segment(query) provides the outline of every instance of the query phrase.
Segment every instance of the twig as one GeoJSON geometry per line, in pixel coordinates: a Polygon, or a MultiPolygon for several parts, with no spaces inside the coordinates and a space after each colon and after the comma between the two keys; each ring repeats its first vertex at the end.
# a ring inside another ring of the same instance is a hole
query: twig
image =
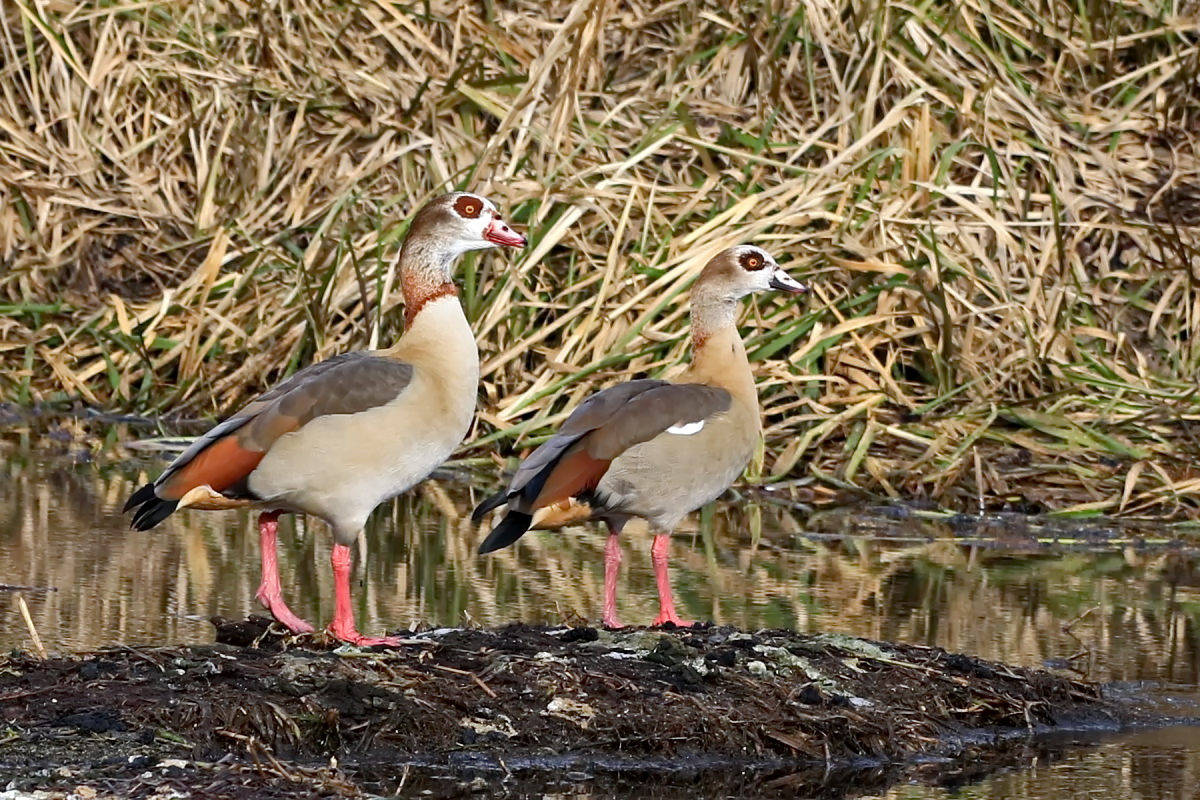
{"type": "Polygon", "coordinates": [[[1062,626],[1062,631],[1076,640],[1081,646],[1085,646],[1083,642],[1073,632],[1073,627],[1095,612],[1101,609],[1101,606],[1095,606],[1086,610],[1079,615],[1062,626]]]}
{"type": "Polygon", "coordinates": [[[40,637],[31,617],[27,604],[22,594],[16,593],[16,600],[20,611],[28,630],[36,652],[41,660],[47,660],[48,656],[40,637]]]}
{"type": "Polygon", "coordinates": [[[471,673],[471,677],[476,684],[490,697],[494,699],[497,697],[496,693],[477,675],[471,673]]]}
{"type": "Polygon", "coordinates": [[[465,670],[441,665],[431,664],[432,668],[455,674],[469,677],[487,694],[494,699],[497,695],[476,673],[465,670]]]}
{"type": "Polygon", "coordinates": [[[39,689],[23,691],[0,695],[0,702],[8,702],[13,700],[26,698],[55,691],[58,687],[57,685],[50,685],[39,689]]]}
{"type": "Polygon", "coordinates": [[[973,453],[978,512],[981,515],[985,513],[986,505],[985,507],[982,464],[978,448],[972,448],[973,453]]]}
{"type": "Polygon", "coordinates": [[[1074,633],[1073,628],[1087,617],[1101,608],[1100,606],[1094,606],[1085,611],[1072,620],[1064,624],[1061,629],[1066,634],[1076,641],[1079,647],[1078,651],[1065,659],[1071,669],[1086,677],[1089,670],[1081,670],[1074,666],[1075,661],[1085,658],[1090,658],[1092,651],[1089,645],[1083,642],[1081,638],[1074,633]]]}

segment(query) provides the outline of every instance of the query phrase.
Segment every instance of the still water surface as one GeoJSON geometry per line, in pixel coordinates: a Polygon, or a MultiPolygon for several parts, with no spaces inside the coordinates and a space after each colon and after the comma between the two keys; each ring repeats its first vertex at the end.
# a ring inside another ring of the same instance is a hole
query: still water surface
{"type": "MultiPolygon", "coordinates": [[[[831,511],[803,513],[743,496],[696,516],[674,542],[672,576],[682,616],[753,628],[780,626],[926,644],[1028,666],[1069,664],[1094,681],[1151,681],[1185,697],[1200,687],[1200,550],[1176,531],[1148,526],[1112,530],[1077,524],[1050,528],[1011,521],[985,524],[831,511]]],[[[141,479],[159,472],[164,462],[116,450],[94,460],[46,456],[40,447],[0,441],[0,583],[45,589],[23,592],[40,635],[51,651],[83,650],[119,644],[177,644],[211,642],[210,614],[235,617],[259,610],[254,597],[258,579],[257,535],[251,514],[184,511],[151,532],[131,531],[119,508],[141,479]]],[[[469,510],[481,495],[462,480],[431,481],[375,515],[356,553],[356,602],[361,628],[370,634],[406,627],[598,618],[601,600],[604,533],[596,528],[527,535],[517,546],[483,558],[473,551],[486,531],[469,521],[469,510]]],[[[1181,727],[1123,736],[951,792],[923,787],[896,787],[887,797],[1127,797],[1200,798],[1200,729],[1181,727]]],[[[332,612],[328,534],[321,523],[292,520],[282,524],[280,556],[284,593],[296,612],[322,625],[332,612]]],[[[620,611],[628,624],[646,624],[657,613],[649,537],[627,529],[620,611]]],[[[0,593],[0,648],[29,647],[29,638],[12,593],[0,593]]]]}

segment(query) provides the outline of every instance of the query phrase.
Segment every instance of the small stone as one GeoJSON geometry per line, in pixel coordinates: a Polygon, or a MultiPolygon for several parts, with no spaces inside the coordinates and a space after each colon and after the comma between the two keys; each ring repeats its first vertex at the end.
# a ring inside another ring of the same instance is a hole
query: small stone
{"type": "Polygon", "coordinates": [[[730,635],[727,641],[731,647],[750,649],[759,644],[759,640],[749,634],[739,632],[730,635]]]}
{"type": "Polygon", "coordinates": [[[681,663],[676,665],[670,669],[670,676],[675,680],[677,688],[687,691],[699,691],[703,682],[703,676],[693,667],[686,663],[681,663]]]}
{"type": "Polygon", "coordinates": [[[736,665],[737,658],[736,651],[731,648],[725,647],[711,651],[704,656],[705,660],[717,666],[724,667],[732,667],[736,665]]]}
{"type": "Polygon", "coordinates": [[[599,631],[593,627],[582,626],[570,628],[559,637],[563,643],[588,642],[597,641],[599,638],[599,631]]]}
{"type": "Polygon", "coordinates": [[[774,664],[781,674],[790,674],[794,671],[799,671],[804,678],[812,679],[817,676],[809,674],[810,663],[807,659],[797,656],[785,648],[766,645],[756,645],[753,649],[767,660],[774,664]]]}
{"type": "Polygon", "coordinates": [[[59,720],[59,724],[71,727],[77,730],[92,733],[99,733],[122,732],[128,729],[125,724],[116,713],[110,710],[103,709],[95,711],[80,712],[66,715],[59,720]]]}
{"type": "Polygon", "coordinates": [[[692,655],[689,649],[675,636],[664,635],[659,640],[651,652],[643,657],[647,661],[670,667],[678,665],[682,663],[692,655]]]}
{"type": "Polygon", "coordinates": [[[814,684],[809,683],[798,692],[797,699],[801,702],[810,705],[819,705],[825,700],[819,689],[814,684]]]}

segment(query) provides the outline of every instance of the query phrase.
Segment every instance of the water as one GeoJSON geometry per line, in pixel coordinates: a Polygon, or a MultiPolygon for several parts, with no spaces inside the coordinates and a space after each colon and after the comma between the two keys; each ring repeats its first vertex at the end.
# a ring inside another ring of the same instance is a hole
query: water
{"type": "Polygon", "coordinates": [[[1194,800],[1200,797],[1200,736],[1195,728],[1179,726],[1111,736],[1089,746],[1058,750],[1032,757],[1021,768],[1001,772],[974,784],[944,788],[921,786],[897,786],[883,795],[867,795],[899,800],[1003,800],[1013,799],[1034,800],[1194,800]]]}
{"type": "MultiPolygon", "coordinates": [[[[926,644],[1028,666],[1069,665],[1094,681],[1150,682],[1179,696],[1200,696],[1200,550],[1186,542],[1164,545],[1176,532],[1151,526],[1113,530],[1075,525],[1050,530],[1013,523],[970,526],[842,511],[794,512],[782,506],[743,498],[694,516],[672,544],[672,576],[681,615],[751,628],[780,626],[926,644]]],[[[121,449],[124,432],[114,432],[93,461],[65,438],[51,456],[43,441],[0,440],[0,583],[45,589],[23,592],[34,624],[49,650],[77,651],[119,644],[181,644],[212,642],[211,614],[238,617],[257,610],[258,550],[252,514],[184,511],[148,533],[132,531],[119,508],[146,474],[157,474],[164,462],[121,449]]],[[[470,522],[469,510],[482,495],[462,481],[433,481],[376,514],[355,551],[355,600],[361,628],[368,634],[417,625],[498,624],[513,620],[551,622],[600,616],[604,533],[596,527],[527,535],[514,547],[483,558],[474,553],[486,530],[470,522]]],[[[1139,797],[1200,798],[1200,728],[1177,727],[1127,734],[1031,762],[1026,767],[952,790],[917,786],[895,787],[886,798],[988,797],[1139,797]]],[[[280,555],[284,594],[296,612],[322,625],[332,613],[329,537],[321,522],[287,521],[281,525],[280,555]]],[[[627,528],[620,600],[621,617],[629,624],[646,624],[657,612],[649,537],[627,528]]],[[[12,592],[0,594],[0,648],[31,646],[12,592]]]]}

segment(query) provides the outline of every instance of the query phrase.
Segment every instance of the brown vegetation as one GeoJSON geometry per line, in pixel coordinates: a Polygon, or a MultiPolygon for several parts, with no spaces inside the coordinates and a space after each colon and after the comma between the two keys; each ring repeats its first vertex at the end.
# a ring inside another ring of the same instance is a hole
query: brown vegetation
{"type": "Polygon", "coordinates": [[[466,455],[486,453],[499,441],[533,442],[587,391],[634,374],[660,374],[684,354],[684,289],[708,255],[735,241],[755,241],[816,281],[809,306],[761,298],[745,322],[769,414],[763,477],[806,474],[892,496],[1062,511],[1197,514],[1200,479],[1191,468],[1197,319],[1196,9],[1189,3],[970,2],[950,4],[716,2],[310,3],[84,4],[19,0],[3,6],[0,48],[0,395],[19,403],[81,403],[113,410],[219,416],[296,367],[339,351],[388,341],[398,333],[394,245],[412,208],[449,186],[468,186],[494,196],[535,242],[519,261],[493,256],[467,262],[460,283],[485,356],[482,422],[466,455]]]}

